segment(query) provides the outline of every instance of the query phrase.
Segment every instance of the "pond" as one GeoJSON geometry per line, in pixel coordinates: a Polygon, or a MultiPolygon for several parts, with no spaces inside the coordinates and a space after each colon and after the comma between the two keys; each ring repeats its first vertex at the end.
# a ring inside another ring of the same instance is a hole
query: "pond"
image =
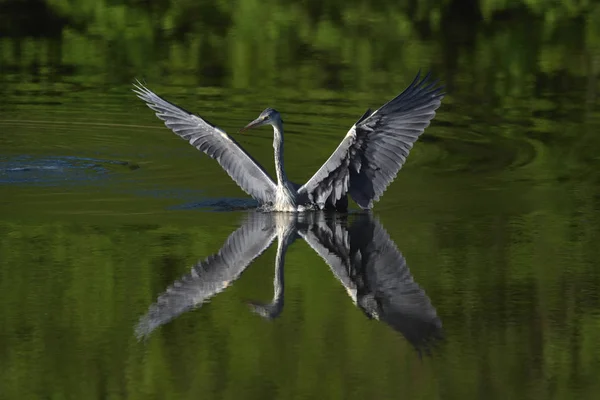
{"type": "Polygon", "coordinates": [[[235,8],[220,2],[101,3],[30,0],[26,7],[13,0],[2,2],[0,41],[0,380],[0,399],[53,398],[242,398],[246,399],[339,398],[461,398],[594,398],[600,389],[600,275],[598,239],[600,235],[600,115],[597,97],[600,50],[600,7],[575,10],[487,7],[471,1],[472,12],[462,13],[449,2],[410,2],[414,7],[383,3],[381,8],[333,2],[239,2],[235,8]],[[272,134],[270,127],[236,133],[268,106],[278,109],[285,122],[285,165],[289,178],[304,183],[332,153],[353,123],[369,108],[375,109],[405,89],[420,69],[440,79],[447,93],[432,123],[413,148],[403,168],[370,214],[352,204],[349,214],[264,214],[215,162],[173,134],[130,90],[136,77],[166,99],[204,117],[229,133],[274,177],[272,134]]]}

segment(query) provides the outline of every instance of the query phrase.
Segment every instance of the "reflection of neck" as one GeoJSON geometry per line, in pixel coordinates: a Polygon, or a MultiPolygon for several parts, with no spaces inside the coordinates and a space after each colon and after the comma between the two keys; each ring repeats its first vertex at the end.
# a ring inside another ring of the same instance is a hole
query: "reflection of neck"
{"type": "Polygon", "coordinates": [[[278,243],[276,259],[274,280],[273,281],[274,293],[273,297],[272,304],[276,304],[279,306],[278,308],[283,306],[284,292],[284,271],[285,255],[288,245],[287,240],[280,240],[278,243]]]}
{"type": "Polygon", "coordinates": [[[278,186],[283,186],[287,182],[287,178],[284,170],[284,166],[283,143],[284,143],[283,136],[283,126],[279,123],[273,123],[274,135],[274,139],[273,143],[274,151],[275,165],[278,183],[278,186]]]}
{"type": "MultiPolygon", "coordinates": [[[[277,318],[282,312],[284,305],[284,273],[285,255],[289,246],[294,242],[296,230],[291,220],[284,220],[282,226],[278,226],[278,239],[277,252],[275,262],[275,273],[273,281],[274,292],[272,300],[269,304],[251,303],[252,310],[263,317],[269,319],[277,318]]],[[[288,215],[282,215],[287,219],[288,215]]]]}

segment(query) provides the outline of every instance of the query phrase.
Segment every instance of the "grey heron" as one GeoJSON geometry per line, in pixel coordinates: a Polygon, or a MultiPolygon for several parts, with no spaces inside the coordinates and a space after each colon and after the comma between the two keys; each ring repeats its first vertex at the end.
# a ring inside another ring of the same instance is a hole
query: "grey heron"
{"type": "Polygon", "coordinates": [[[240,132],[265,125],[272,125],[274,134],[273,142],[276,176],[276,183],[258,162],[253,158],[228,134],[199,116],[191,113],[162,98],[138,82],[133,90],[172,131],[198,149],[217,161],[230,176],[244,191],[257,200],[265,211],[295,211],[333,209],[344,212],[348,206],[348,194],[363,209],[371,209],[394,179],[406,160],[413,145],[434,117],[444,95],[437,81],[429,82],[429,74],[420,80],[420,72],[408,87],[400,94],[373,112],[369,108],[351,128],[330,157],[304,185],[291,182],[285,173],[283,151],[284,138],[283,121],[279,112],[271,108],[265,109],[258,117],[243,128],[240,132]]]}
{"type": "Polygon", "coordinates": [[[440,338],[442,330],[441,322],[427,295],[414,280],[404,258],[381,224],[370,214],[356,216],[352,224],[348,226],[346,217],[334,218],[321,212],[294,214],[293,213],[250,213],[240,228],[230,235],[218,253],[196,264],[189,273],[176,281],[162,294],[141,319],[136,330],[139,337],[147,336],[157,327],[192,309],[200,306],[235,282],[252,262],[269,247],[277,237],[278,242],[275,260],[274,293],[270,303],[262,304],[254,302],[250,304],[252,311],[267,319],[277,318],[283,310],[284,300],[284,266],[287,249],[300,236],[322,258],[345,289],[352,301],[367,317],[384,322],[402,334],[418,350],[427,349],[429,344],[440,338]]]}

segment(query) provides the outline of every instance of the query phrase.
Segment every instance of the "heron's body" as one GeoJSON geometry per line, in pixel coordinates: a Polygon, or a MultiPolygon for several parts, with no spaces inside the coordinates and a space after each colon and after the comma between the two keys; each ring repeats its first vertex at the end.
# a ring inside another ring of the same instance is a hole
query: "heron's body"
{"type": "Polygon", "coordinates": [[[370,209],[393,180],[405,161],[413,145],[434,117],[444,95],[435,83],[427,82],[428,76],[421,81],[418,74],[409,87],[399,95],[374,112],[368,110],[350,129],[336,150],[316,173],[302,186],[288,180],[284,167],[284,139],[283,122],[277,110],[268,108],[241,131],[264,125],[272,125],[274,132],[273,142],[276,176],[276,181],[228,134],[199,117],[165,100],[138,83],[135,92],[175,133],[206,154],[216,160],[240,187],[258,201],[264,210],[291,212],[328,209],[347,211],[349,194],[362,209],[370,209]]]}

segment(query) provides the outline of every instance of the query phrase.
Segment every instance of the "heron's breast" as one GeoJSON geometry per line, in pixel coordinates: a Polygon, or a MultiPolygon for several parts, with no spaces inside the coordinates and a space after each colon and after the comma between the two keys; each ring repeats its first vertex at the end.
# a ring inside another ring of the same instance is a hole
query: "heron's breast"
{"type": "Polygon", "coordinates": [[[274,206],[277,211],[297,211],[296,192],[292,189],[285,186],[278,186],[276,191],[275,202],[274,206]]]}

